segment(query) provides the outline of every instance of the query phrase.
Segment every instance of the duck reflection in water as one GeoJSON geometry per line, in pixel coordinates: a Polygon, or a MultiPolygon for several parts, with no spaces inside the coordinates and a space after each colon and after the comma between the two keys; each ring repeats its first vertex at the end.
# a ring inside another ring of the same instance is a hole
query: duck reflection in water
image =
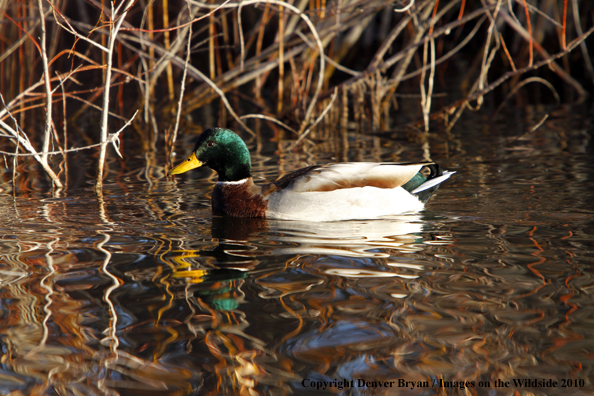
{"type": "MultiPolygon", "coordinates": [[[[419,277],[411,262],[404,268],[398,268],[395,258],[399,252],[413,253],[424,249],[421,235],[423,224],[420,214],[409,214],[381,220],[314,223],[294,221],[283,221],[213,215],[211,222],[211,236],[214,243],[201,249],[170,252],[166,259],[177,268],[171,276],[173,283],[171,290],[178,298],[176,304],[190,308],[194,313],[183,321],[197,337],[190,341],[193,351],[206,350],[204,354],[217,356],[220,366],[227,370],[220,380],[227,385],[247,373],[260,379],[273,372],[289,381],[292,377],[289,360],[293,357],[302,360],[318,360],[315,345],[322,344],[326,347],[349,345],[353,343],[380,343],[396,339],[389,324],[382,325],[379,333],[363,319],[353,322],[349,319],[340,320],[321,334],[316,317],[325,310],[301,303],[317,296],[344,292],[334,289],[334,282],[367,280],[387,285],[391,293],[409,279],[419,277]],[[385,282],[385,277],[401,277],[401,282],[385,282]],[[283,337],[279,338],[270,331],[273,327],[283,337]],[[337,335],[340,330],[348,331],[349,335],[337,335]]],[[[186,240],[183,246],[192,247],[192,241],[186,240]]]]}
{"type": "MultiPolygon", "coordinates": [[[[211,233],[213,240],[217,241],[216,247],[199,250],[187,250],[177,251],[174,256],[167,255],[166,259],[175,263],[176,269],[172,275],[174,279],[184,279],[193,294],[216,310],[228,310],[238,308],[243,298],[240,287],[250,271],[289,262],[304,256],[329,255],[338,257],[368,259],[378,258],[389,259],[395,250],[409,253],[423,250],[422,240],[419,235],[422,230],[422,222],[419,214],[409,214],[381,220],[330,222],[308,222],[271,220],[256,218],[241,218],[213,215],[211,233]],[[270,260],[270,256],[276,256],[275,260],[270,260]]],[[[369,270],[337,268],[328,270],[328,274],[348,276],[367,276],[372,275],[369,270]]],[[[397,276],[389,272],[379,276],[397,276]]]]}

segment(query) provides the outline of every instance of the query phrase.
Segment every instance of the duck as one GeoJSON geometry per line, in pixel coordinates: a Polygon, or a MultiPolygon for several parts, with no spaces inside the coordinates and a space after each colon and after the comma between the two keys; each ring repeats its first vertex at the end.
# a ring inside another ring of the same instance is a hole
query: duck
{"type": "Polygon", "coordinates": [[[444,171],[435,162],[402,163],[382,162],[347,162],[308,166],[294,171],[271,183],[262,186],[255,184],[252,174],[251,157],[247,146],[240,136],[228,128],[213,127],[204,131],[197,139],[192,153],[170,171],[168,175],[177,175],[205,165],[218,173],[218,179],[212,191],[212,210],[226,216],[284,220],[315,221],[369,220],[421,210],[437,188],[455,172],[444,171]]]}

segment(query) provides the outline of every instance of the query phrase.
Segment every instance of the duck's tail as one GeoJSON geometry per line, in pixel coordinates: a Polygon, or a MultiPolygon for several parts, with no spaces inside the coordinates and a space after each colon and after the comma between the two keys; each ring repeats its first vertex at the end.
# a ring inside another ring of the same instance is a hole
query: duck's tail
{"type": "Polygon", "coordinates": [[[436,191],[440,184],[449,178],[452,174],[457,173],[444,170],[437,164],[434,163],[425,165],[411,180],[404,185],[402,187],[413,195],[415,195],[422,203],[426,203],[432,194],[436,191]]]}

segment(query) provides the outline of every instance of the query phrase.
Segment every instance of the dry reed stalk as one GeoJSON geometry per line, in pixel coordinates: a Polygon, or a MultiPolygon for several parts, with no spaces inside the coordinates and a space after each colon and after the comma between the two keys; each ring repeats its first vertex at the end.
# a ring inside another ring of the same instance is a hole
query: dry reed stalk
{"type": "Polygon", "coordinates": [[[103,93],[103,98],[101,124],[100,140],[102,144],[100,147],[95,188],[96,193],[102,191],[103,183],[104,163],[105,163],[107,144],[109,143],[107,139],[108,135],[109,96],[111,85],[112,62],[113,52],[118,32],[130,8],[135,2],[135,0],[127,0],[116,7],[112,4],[109,28],[108,46],[106,56],[106,66],[104,78],[105,82],[103,93]],[[125,6],[120,14],[120,10],[123,5],[125,6]]]}
{"type": "MultiPolygon", "coordinates": [[[[0,81],[1,90],[16,91],[7,107],[0,111],[0,118],[12,113],[24,122],[26,112],[39,107],[52,108],[54,91],[62,89],[62,104],[68,97],[102,110],[100,164],[104,164],[106,144],[117,142],[113,135],[105,135],[109,113],[109,87],[119,86],[118,105],[121,112],[123,104],[123,78],[142,81],[146,121],[153,127],[151,145],[157,148],[159,114],[154,113],[149,99],[160,80],[171,95],[173,73],[203,81],[193,92],[178,98],[174,135],[167,135],[166,140],[178,137],[180,113],[217,99],[222,101],[220,124],[225,124],[228,113],[249,133],[245,119],[265,120],[300,134],[294,139],[309,145],[308,138],[324,139],[333,136],[328,128],[340,124],[343,131],[350,124],[339,115],[344,111],[362,127],[382,130],[395,97],[410,101],[405,108],[418,108],[418,125],[428,129],[430,120],[455,113],[446,123],[449,129],[473,100],[480,106],[483,97],[504,81],[511,80],[506,94],[515,94],[526,83],[519,80],[522,75],[546,64],[581,97],[588,93],[578,80],[554,61],[579,46],[589,80],[594,81],[594,69],[585,41],[591,32],[580,17],[593,9],[591,4],[571,0],[573,18],[567,18],[568,1],[564,0],[552,17],[540,3],[532,4],[525,0],[484,0],[470,4],[465,1],[409,0],[397,2],[386,0],[359,1],[337,0],[328,7],[325,0],[308,1],[254,0],[205,4],[188,0],[189,19],[184,11],[173,26],[166,13],[176,5],[165,0],[160,8],[150,3],[144,7],[141,27],[147,22],[148,30],[141,29],[121,18],[127,0],[110,8],[104,0],[88,0],[110,23],[100,20],[95,26],[65,18],[60,11],[66,4],[58,1],[47,2],[58,26],[51,37],[40,28],[42,17],[30,18],[44,0],[38,0],[35,8],[24,2],[0,4],[6,18],[16,15],[12,31],[0,45],[0,74],[8,75],[24,68],[16,79],[0,81]],[[436,109],[438,101],[432,101],[438,86],[435,77],[446,73],[444,65],[467,48],[480,54],[475,59],[480,71],[469,83],[475,88],[464,91],[464,98],[436,109]],[[104,80],[100,87],[71,89],[73,83],[89,83],[71,73],[68,78],[63,71],[56,80],[49,72],[70,63],[72,72],[79,61],[84,63],[77,73],[105,66],[104,80]],[[188,48],[185,56],[180,54],[190,43],[189,24],[202,21],[195,31],[192,51],[198,55],[203,42],[208,53],[205,66],[191,64],[188,48]],[[38,63],[45,73],[38,83],[33,69],[24,67],[36,58],[33,36],[37,35],[49,43],[38,63]],[[257,106],[263,113],[239,117],[236,113],[240,98],[257,106]],[[72,36],[88,52],[62,49],[58,36],[72,36]],[[551,31],[556,32],[561,52],[550,56],[552,42],[541,45],[551,31]],[[279,90],[269,105],[262,99],[261,90],[279,90]],[[398,91],[411,88],[422,90],[413,101],[398,91]],[[240,90],[250,82],[255,88],[255,100],[240,90]],[[518,38],[527,42],[528,47],[505,45],[518,38]],[[334,100],[337,87],[343,91],[339,107],[334,100]],[[238,102],[231,106],[226,97],[231,93],[238,102]],[[118,51],[118,64],[111,65],[114,51],[118,51]],[[278,72],[278,81],[267,80],[272,72],[278,72]],[[155,21],[162,19],[163,29],[155,29],[155,21]],[[253,18],[259,18],[260,24],[248,26],[253,18]],[[274,15],[279,17],[278,24],[269,23],[274,15]],[[286,73],[285,64],[288,60],[292,73],[286,73]],[[103,105],[93,103],[101,94],[103,105]],[[366,56],[350,56],[355,50],[366,56]],[[513,11],[526,15],[518,19],[513,11]],[[380,18],[382,28],[373,25],[380,18]],[[499,53],[505,62],[497,64],[499,53]],[[354,112],[348,114],[349,100],[354,112]],[[375,39],[371,46],[364,40],[375,39]],[[533,67],[516,67],[524,63],[533,67]]],[[[7,133],[26,154],[34,156],[25,142],[41,141],[38,157],[47,162],[51,154],[67,152],[66,129],[61,140],[52,126],[50,109],[46,113],[45,132],[27,137],[16,125],[7,133]],[[58,150],[49,152],[53,141],[58,150]]],[[[91,147],[97,140],[81,132],[89,145],[75,150],[91,147]]]]}
{"type": "MultiPolygon", "coordinates": [[[[477,89],[481,92],[488,83],[487,78],[488,72],[497,53],[500,47],[499,36],[495,33],[497,16],[499,12],[501,4],[501,0],[498,0],[496,4],[495,9],[492,16],[489,10],[485,11],[486,14],[491,21],[491,23],[488,30],[487,39],[485,43],[481,65],[481,71],[477,80],[468,94],[472,94],[477,89]],[[494,37],[496,46],[490,51],[490,44],[494,37]]],[[[477,106],[472,110],[478,110],[483,102],[483,95],[476,98],[477,106]]],[[[460,107],[459,112],[463,111],[465,107],[460,107]]],[[[469,105],[465,106],[469,108],[469,105]]]]}
{"type": "MultiPolygon", "coordinates": [[[[188,65],[188,73],[197,78],[204,81],[220,98],[226,108],[229,112],[242,127],[250,134],[255,135],[255,133],[248,127],[243,122],[237,115],[230,105],[223,91],[218,88],[216,84],[199,70],[192,65],[188,65]]],[[[179,65],[185,65],[186,62],[173,53],[165,51],[164,49],[159,47],[155,47],[155,50],[165,56],[170,60],[174,62],[179,65]]],[[[226,2],[221,5],[217,7],[217,9],[222,7],[226,2]]],[[[197,20],[192,20],[193,22],[197,20]]]]}
{"type": "Polygon", "coordinates": [[[332,96],[330,101],[315,121],[302,133],[301,133],[299,137],[288,149],[290,151],[298,145],[315,127],[318,124],[323,120],[325,116],[332,107],[338,95],[338,88],[335,88],[334,94],[332,96]]]}
{"type": "MultiPolygon", "coordinates": [[[[248,127],[243,122],[231,107],[223,91],[210,79],[198,69],[192,65],[188,63],[188,73],[195,77],[199,78],[203,81],[216,93],[223,103],[229,112],[242,127],[249,133],[255,136],[255,133],[248,127]]],[[[175,54],[168,52],[161,48],[155,47],[156,51],[161,52],[169,58],[170,60],[179,65],[186,65],[185,61],[180,58],[175,54]]]]}
{"type": "MultiPolygon", "coordinates": [[[[246,0],[241,2],[241,6],[253,5],[261,3],[283,6],[285,9],[289,10],[299,16],[306,24],[310,30],[316,42],[318,50],[318,55],[320,59],[320,67],[318,73],[319,75],[314,94],[312,96],[311,101],[301,122],[299,132],[302,133],[309,126],[309,122],[321,91],[323,84],[325,66],[324,51],[324,45],[323,45],[315,27],[309,18],[296,7],[286,2],[279,0],[246,0]]],[[[224,8],[237,8],[240,3],[229,3],[224,5],[224,8]]],[[[209,8],[213,6],[206,4],[197,2],[192,0],[192,4],[194,4],[209,8]]]]}
{"type": "MultiPolygon", "coordinates": [[[[227,73],[223,77],[218,79],[217,83],[220,84],[222,83],[222,79],[225,80],[230,81],[233,86],[228,86],[223,88],[224,92],[247,82],[252,78],[247,76],[238,80],[237,79],[231,80],[231,79],[236,77],[237,70],[232,70],[227,73]]],[[[265,69],[261,69],[261,73],[265,73],[272,67],[278,64],[278,59],[272,59],[268,64],[265,69]]],[[[197,102],[203,103],[201,99],[199,99],[200,95],[196,95],[196,102],[188,102],[189,109],[193,108],[199,105],[197,102]]],[[[298,48],[296,52],[294,47],[291,54],[287,54],[287,58],[291,59],[294,53],[297,53],[303,50],[298,48]]],[[[250,73],[252,76],[256,76],[258,80],[262,81],[255,70],[254,72],[250,73]]],[[[291,30],[288,26],[291,25],[292,18],[287,26],[287,31],[291,30]]],[[[260,33],[263,26],[261,23],[260,28],[260,33]]],[[[210,98],[205,100],[207,101],[211,100],[210,98]]],[[[344,71],[349,69],[343,68],[344,71]]],[[[298,31],[297,34],[301,34],[298,31]]],[[[266,12],[267,7],[265,7],[266,12]]],[[[277,49],[270,49],[273,50],[277,49]]]]}
{"type": "MultiPolygon", "coordinates": [[[[15,124],[15,128],[14,129],[6,123],[0,118],[0,127],[10,134],[13,140],[16,140],[17,144],[17,152],[13,153],[4,152],[0,152],[0,154],[8,155],[16,157],[21,156],[27,156],[27,154],[18,154],[19,145],[21,145],[29,152],[28,156],[33,156],[41,165],[45,171],[52,180],[56,188],[61,189],[62,185],[58,177],[46,161],[43,161],[42,158],[33,146],[25,133],[19,128],[17,120],[9,112],[8,114],[15,124]]],[[[0,93],[0,100],[6,109],[3,97],[0,93]]],[[[51,153],[46,151],[46,155],[51,153]]],[[[14,165],[16,168],[16,161],[14,165]]]]}
{"type": "MultiPolygon", "coordinates": [[[[180,52],[183,48],[187,34],[191,27],[191,24],[196,21],[195,16],[197,11],[196,8],[188,6],[189,12],[189,19],[191,23],[186,23],[181,25],[175,41],[171,47],[160,52],[162,56],[159,59],[151,74],[150,84],[151,88],[151,93],[154,89],[154,87],[164,70],[171,65],[171,53],[176,54],[180,52]]],[[[147,44],[152,50],[154,55],[156,50],[159,48],[152,43],[147,44]]],[[[182,68],[186,68],[182,64],[182,68]]]]}
{"type": "Polygon", "coordinates": [[[511,56],[503,38],[503,37],[500,32],[499,35],[499,39],[501,43],[503,49],[505,53],[507,59],[510,64],[510,66],[514,72],[516,69],[516,67],[512,57],[511,56]]]}
{"type": "MultiPolygon", "coordinates": [[[[191,50],[192,26],[190,23],[187,28],[187,39],[186,56],[181,85],[180,86],[180,91],[177,110],[176,114],[176,118],[174,126],[174,129],[171,140],[171,152],[168,154],[171,159],[173,152],[173,148],[175,144],[177,137],[181,114],[186,81],[188,66],[190,60],[191,50]]],[[[188,3],[188,9],[192,8],[188,3]]],[[[190,13],[191,16],[191,10],[190,13]]]]}
{"type": "Polygon", "coordinates": [[[235,26],[235,28],[239,37],[240,47],[240,70],[243,71],[245,56],[245,43],[243,30],[241,16],[242,7],[241,4],[238,8],[237,13],[237,22],[235,26]]]}
{"type": "MultiPolygon", "coordinates": [[[[20,46],[19,49],[19,64],[23,66],[26,62],[25,47],[20,46]]],[[[25,73],[20,73],[19,87],[19,91],[22,91],[25,87],[25,80],[26,76],[25,73]]],[[[22,13],[21,17],[25,20],[26,14],[26,6],[23,1],[22,7],[17,10],[22,13]]],[[[19,20],[19,35],[23,35],[22,34],[21,22],[19,20]]],[[[21,116],[21,121],[23,121],[22,114],[21,116]]]]}
{"type": "Polygon", "coordinates": [[[523,0],[524,4],[525,13],[527,26],[528,33],[529,49],[529,59],[528,66],[532,66],[533,62],[533,47],[534,45],[531,25],[530,16],[526,0],[523,0]]]}
{"type": "Polygon", "coordinates": [[[407,11],[415,5],[415,0],[409,0],[409,2],[407,5],[400,9],[394,9],[395,12],[405,12],[407,11]]]}
{"type": "MultiPolygon", "coordinates": [[[[41,24],[41,36],[40,41],[42,62],[44,73],[44,81],[46,97],[46,118],[41,160],[47,165],[48,153],[52,130],[52,91],[51,87],[46,44],[46,29],[43,9],[42,0],[38,0],[38,5],[41,24]]],[[[58,188],[62,187],[61,182],[57,179],[51,178],[58,188]]]]}
{"type": "Polygon", "coordinates": [[[279,71],[278,84],[278,94],[277,109],[277,113],[279,116],[282,112],[283,105],[284,75],[284,17],[283,8],[281,5],[280,8],[278,26],[279,49],[278,53],[279,59],[278,67],[279,71]]]}
{"type": "MultiPolygon", "coordinates": [[[[0,154],[18,157],[33,157],[37,159],[40,155],[34,149],[32,150],[32,146],[28,138],[21,129],[17,127],[17,129],[20,133],[16,133],[16,139],[19,144],[24,144],[25,147],[30,153],[12,153],[0,151],[0,154]]],[[[130,119],[116,132],[112,134],[109,134],[107,143],[112,143],[115,150],[120,155],[118,146],[119,144],[119,134],[132,123],[138,112],[137,110],[130,119]]],[[[67,149],[63,149],[56,151],[48,151],[48,155],[62,155],[69,153],[77,152],[105,145],[105,143],[101,142],[99,143],[92,144],[85,146],[67,149]]],[[[1,120],[0,121],[0,126],[6,129],[9,133],[13,133],[13,129],[1,120]]],[[[0,95],[0,101],[3,101],[2,95],[0,95]]],[[[15,123],[17,121],[9,114],[15,123]]]]}
{"type": "MultiPolygon", "coordinates": [[[[495,7],[495,5],[489,5],[481,9],[473,11],[460,19],[443,25],[439,28],[434,30],[433,34],[424,36],[426,28],[419,25],[419,21],[424,21],[428,19],[429,15],[434,9],[427,1],[422,8],[417,8],[415,12],[411,16],[415,22],[416,33],[404,48],[387,59],[382,61],[380,56],[376,56],[365,71],[358,74],[338,85],[348,87],[353,84],[369,75],[379,72],[385,73],[388,69],[398,63],[399,65],[390,80],[390,84],[397,87],[401,77],[408,66],[416,49],[429,40],[433,39],[446,34],[453,29],[464,24],[469,21],[483,16],[485,10],[490,9],[495,7]]],[[[451,7],[457,2],[451,2],[438,14],[437,18],[451,7]]],[[[329,93],[324,93],[324,96],[329,96],[329,93]]]]}
{"type": "MultiPolygon", "coordinates": [[[[105,15],[108,15],[108,10],[106,10],[105,4],[105,0],[101,0],[100,4],[102,12],[100,19],[99,18],[98,23],[100,22],[105,23],[103,19],[105,15]]],[[[106,51],[105,51],[101,53],[101,64],[105,65],[107,62],[107,58],[106,51]]],[[[107,48],[107,40],[105,35],[100,35],[101,45],[106,48],[107,48]]],[[[103,82],[105,85],[105,74],[102,74],[103,82]]]]}
{"type": "MultiPolygon", "coordinates": [[[[541,61],[535,63],[531,66],[527,66],[504,74],[491,83],[481,91],[477,91],[471,95],[448,106],[434,115],[435,118],[442,117],[446,114],[450,114],[462,107],[467,105],[467,103],[489,93],[509,79],[515,77],[522,75],[530,71],[536,70],[545,66],[550,66],[553,61],[566,55],[572,51],[582,43],[588,37],[594,32],[594,27],[592,27],[582,35],[575,39],[567,45],[566,50],[557,53],[541,61]]],[[[448,125],[446,125],[448,132],[452,128],[457,119],[450,120],[448,125]]]]}
{"type": "MultiPolygon", "coordinates": [[[[62,95],[63,127],[63,147],[68,147],[68,139],[67,128],[68,122],[67,117],[66,94],[64,86],[64,81],[58,73],[58,77],[60,81],[60,86],[62,95]]],[[[64,187],[67,188],[68,184],[68,165],[67,156],[63,155],[64,171],[64,187]]]]}
{"type": "Polygon", "coordinates": [[[214,80],[216,75],[215,66],[215,53],[214,55],[215,48],[215,44],[214,42],[216,33],[215,24],[215,17],[213,13],[209,17],[209,64],[210,80],[214,80]]]}
{"type": "MultiPolygon", "coordinates": [[[[261,55],[263,42],[264,34],[265,27],[268,22],[268,17],[270,8],[270,4],[266,4],[264,10],[259,27],[256,42],[256,57],[259,57],[261,55]]],[[[256,80],[256,84],[255,88],[256,92],[256,95],[258,99],[261,97],[262,77],[258,76],[256,80]]],[[[243,53],[244,49],[242,47],[241,71],[244,72],[244,57],[243,53]]],[[[239,25],[240,31],[242,30],[242,24],[239,25]]],[[[242,6],[244,5],[240,5],[240,10],[242,6]]]]}
{"type": "MultiPolygon", "coordinates": [[[[533,43],[534,47],[541,56],[550,63],[550,68],[563,80],[569,85],[573,87],[579,95],[582,100],[590,94],[584,89],[582,85],[560,66],[555,61],[557,57],[548,53],[542,46],[537,43],[533,43]]],[[[530,33],[514,20],[510,15],[505,12],[500,13],[505,20],[520,36],[526,40],[531,40],[530,33]]],[[[519,69],[517,70],[530,70],[530,65],[525,68],[519,69]]],[[[570,52],[565,50],[558,53],[566,54],[570,52]]],[[[580,44],[584,40],[579,40],[580,44]]],[[[580,38],[578,37],[574,42],[580,38]]],[[[589,32],[586,36],[589,36],[589,32]]],[[[567,48],[569,48],[568,44],[567,48]]]]}
{"type": "Polygon", "coordinates": [[[423,72],[421,75],[421,84],[420,88],[421,96],[421,106],[423,115],[423,119],[425,127],[425,132],[429,132],[429,120],[431,105],[431,97],[433,92],[435,69],[435,40],[429,40],[429,50],[426,42],[423,51],[423,72]],[[430,52],[430,72],[427,91],[425,91],[425,73],[427,61],[427,52],[430,52]]]}
{"type": "Polygon", "coordinates": [[[234,59],[233,61],[232,55],[229,49],[231,46],[229,30],[229,25],[228,20],[226,16],[222,16],[221,18],[223,38],[224,46],[225,50],[224,50],[227,66],[229,68],[233,68],[234,64],[234,59]]]}
{"type": "Polygon", "coordinates": [[[277,124],[290,131],[296,135],[299,133],[292,128],[281,121],[273,117],[261,114],[248,114],[240,117],[242,120],[245,119],[253,118],[258,119],[263,119],[277,124]]]}
{"type": "Polygon", "coordinates": [[[564,0],[563,10],[562,25],[562,30],[561,47],[564,51],[566,48],[566,37],[567,17],[567,0],[564,0]]]}
{"type": "MultiPolygon", "coordinates": [[[[425,132],[429,132],[429,121],[434,83],[436,60],[435,39],[431,39],[425,43],[423,50],[423,71],[421,75],[421,106],[425,128],[425,132]],[[429,65],[430,72],[429,74],[427,91],[425,93],[425,71],[427,67],[427,54],[428,50],[430,54],[430,67],[429,65]]],[[[439,0],[436,0],[429,25],[429,30],[428,34],[432,36],[434,29],[436,16],[439,4],[439,0]]]]}
{"type": "MultiPolygon", "coordinates": [[[[452,57],[460,51],[463,47],[467,45],[470,40],[475,37],[475,36],[482,25],[487,18],[487,16],[482,16],[472,29],[460,43],[456,45],[453,49],[448,52],[435,61],[435,66],[443,63],[452,57]]],[[[421,68],[414,71],[408,73],[400,77],[400,82],[402,82],[419,75],[424,71],[422,70],[426,70],[431,66],[422,66],[421,68]]]]}
{"type": "MultiPolygon", "coordinates": [[[[169,13],[168,0],[163,0],[163,9],[162,16],[164,32],[164,46],[167,51],[171,50],[170,49],[170,31],[168,30],[169,26],[169,13]]],[[[168,63],[166,68],[167,82],[169,96],[169,100],[173,102],[175,95],[175,90],[173,80],[173,71],[170,63],[168,63]]]]}
{"type": "MultiPolygon", "coordinates": [[[[35,45],[41,56],[44,73],[43,86],[44,84],[46,102],[45,123],[41,156],[34,148],[26,134],[19,128],[19,124],[9,111],[9,107],[4,102],[4,98],[0,95],[4,108],[0,113],[0,117],[5,114],[11,117],[15,123],[14,129],[7,124],[0,118],[0,125],[3,129],[9,133],[12,138],[17,141],[17,150],[14,154],[10,153],[5,154],[18,156],[18,146],[22,145],[40,164],[52,181],[54,189],[60,190],[63,186],[60,180],[48,163],[49,146],[52,132],[52,94],[46,45],[46,38],[45,17],[41,0],[38,0],[39,18],[40,19],[41,31],[40,45],[35,42],[32,37],[28,34],[27,35],[35,45]]],[[[20,102],[22,109],[25,102],[20,102]]],[[[19,31],[24,31],[19,25],[19,31]]]]}
{"type": "Polygon", "coordinates": [[[500,104],[494,112],[492,117],[496,116],[501,110],[505,106],[506,102],[514,96],[521,88],[530,83],[534,83],[535,82],[543,85],[547,87],[551,92],[556,100],[558,106],[561,102],[560,97],[553,85],[547,81],[539,77],[532,77],[521,81],[519,84],[515,85],[505,98],[500,104]]]}

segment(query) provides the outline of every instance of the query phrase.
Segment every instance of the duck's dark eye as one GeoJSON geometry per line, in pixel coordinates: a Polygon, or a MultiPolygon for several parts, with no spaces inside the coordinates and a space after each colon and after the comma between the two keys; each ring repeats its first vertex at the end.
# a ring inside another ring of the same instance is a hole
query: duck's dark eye
{"type": "Polygon", "coordinates": [[[209,146],[207,147],[212,147],[216,145],[217,144],[213,141],[209,141],[207,145],[209,146]]]}

